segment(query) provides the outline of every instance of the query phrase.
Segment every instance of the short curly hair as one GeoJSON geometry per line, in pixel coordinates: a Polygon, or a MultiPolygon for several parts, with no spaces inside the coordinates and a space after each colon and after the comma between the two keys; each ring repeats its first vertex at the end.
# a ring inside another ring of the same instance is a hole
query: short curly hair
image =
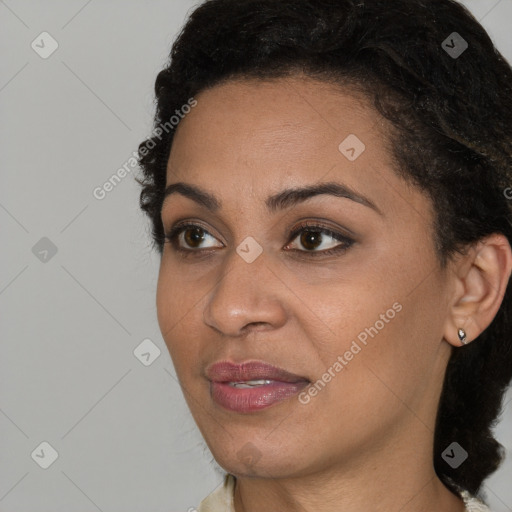
{"type": "MultiPolygon", "coordinates": [[[[397,174],[421,189],[432,201],[435,208],[435,245],[442,269],[452,256],[488,235],[499,232],[512,242],[512,207],[506,191],[512,182],[512,69],[493,44],[487,33],[465,7],[453,0],[207,0],[193,11],[173,46],[167,66],[158,74],[155,85],[156,100],[155,129],[163,125],[196,94],[228,80],[248,78],[266,80],[302,74],[330,83],[358,87],[393,127],[388,143],[397,174]],[[449,50],[462,48],[463,39],[469,46],[460,56],[449,50]]],[[[447,368],[436,419],[433,456],[435,471],[448,488],[457,494],[462,488],[477,496],[485,479],[498,468],[504,456],[503,448],[493,436],[504,395],[512,379],[512,344],[511,285],[509,281],[500,309],[490,326],[472,344],[453,350],[447,368]],[[440,455],[455,440],[469,453],[467,461],[453,470],[440,455]]],[[[162,255],[165,237],[161,216],[166,180],[166,169],[175,130],[171,130],[163,137],[159,132],[139,144],[139,164],[142,171],[140,205],[151,221],[153,244],[162,255]]]]}

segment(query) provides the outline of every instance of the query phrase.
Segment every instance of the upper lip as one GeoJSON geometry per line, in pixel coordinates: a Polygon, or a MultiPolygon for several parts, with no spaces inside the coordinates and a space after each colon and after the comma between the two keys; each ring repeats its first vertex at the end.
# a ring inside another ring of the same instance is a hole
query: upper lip
{"type": "Polygon", "coordinates": [[[248,361],[238,364],[228,361],[220,361],[209,366],[205,372],[208,379],[214,382],[241,382],[253,380],[261,380],[263,379],[294,383],[292,382],[309,381],[306,377],[300,376],[287,371],[283,369],[261,361],[248,361]]]}

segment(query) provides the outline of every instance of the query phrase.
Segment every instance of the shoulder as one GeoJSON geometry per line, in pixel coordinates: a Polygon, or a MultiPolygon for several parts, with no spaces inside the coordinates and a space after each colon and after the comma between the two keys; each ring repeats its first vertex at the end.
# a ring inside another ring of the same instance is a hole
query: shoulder
{"type": "MultiPolygon", "coordinates": [[[[226,474],[222,483],[210,494],[202,500],[196,512],[235,512],[233,496],[234,496],[235,478],[232,474],[226,474]]],[[[493,512],[483,502],[465,490],[461,490],[460,495],[463,500],[466,507],[466,512],[493,512]]]]}
{"type": "Polygon", "coordinates": [[[484,503],[477,498],[473,496],[467,491],[463,489],[460,494],[465,504],[467,512],[492,512],[484,503]]]}
{"type": "Polygon", "coordinates": [[[233,500],[235,480],[234,476],[230,474],[226,474],[222,483],[210,494],[202,500],[196,512],[235,512],[233,500]]]}

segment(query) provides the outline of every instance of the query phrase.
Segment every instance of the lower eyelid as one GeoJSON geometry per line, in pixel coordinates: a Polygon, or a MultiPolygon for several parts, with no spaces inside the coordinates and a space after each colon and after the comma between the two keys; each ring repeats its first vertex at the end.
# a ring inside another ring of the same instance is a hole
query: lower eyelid
{"type": "Polygon", "coordinates": [[[340,253],[345,253],[348,249],[354,245],[355,241],[344,237],[341,240],[330,235],[329,236],[338,242],[337,245],[327,249],[310,251],[298,249],[293,248],[289,249],[291,242],[285,246],[289,252],[293,252],[301,256],[305,255],[308,257],[326,257],[340,253]]]}

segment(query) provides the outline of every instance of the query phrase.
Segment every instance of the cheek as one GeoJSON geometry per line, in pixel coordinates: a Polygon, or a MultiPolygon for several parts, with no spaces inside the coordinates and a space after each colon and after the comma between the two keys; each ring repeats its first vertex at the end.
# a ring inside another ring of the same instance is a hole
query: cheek
{"type": "Polygon", "coordinates": [[[418,388],[418,379],[422,379],[426,369],[415,355],[416,348],[409,343],[416,341],[406,338],[409,325],[408,313],[405,306],[396,304],[395,310],[385,302],[368,305],[368,309],[351,309],[343,323],[348,336],[341,334],[336,341],[326,346],[317,345],[317,358],[322,361],[312,388],[311,399],[305,397],[301,403],[307,403],[301,411],[301,417],[312,424],[322,422],[325,426],[325,438],[336,439],[337,450],[346,450],[350,446],[358,446],[374,438],[377,432],[390,428],[400,418],[410,414],[409,410],[404,404],[413,404],[418,388]],[[348,329],[351,322],[359,326],[348,329]],[[340,430],[345,433],[342,439],[339,435],[340,430]],[[380,318],[381,313],[388,323],[380,318]]]}
{"type": "Polygon", "coordinates": [[[156,298],[157,316],[160,329],[163,337],[166,342],[172,335],[173,325],[179,317],[179,306],[180,302],[176,300],[176,295],[172,291],[175,287],[173,282],[174,280],[172,274],[166,270],[166,264],[162,261],[158,278],[156,298]]]}
{"type": "Polygon", "coordinates": [[[422,289],[410,295],[397,293],[380,300],[347,311],[347,319],[340,322],[338,332],[345,328],[348,335],[340,337],[338,342],[329,347],[329,353],[323,350],[321,358],[325,362],[327,356],[330,368],[336,360],[337,355],[341,356],[343,369],[339,371],[328,400],[334,404],[339,403],[339,411],[349,410],[362,421],[369,413],[371,417],[391,420],[395,415],[406,413],[408,407],[415,409],[415,404],[421,400],[425,385],[431,381],[442,333],[439,299],[435,286],[425,285],[422,289]]]}
{"type": "MultiPolygon", "coordinates": [[[[317,362],[315,378],[333,383],[325,386],[330,392],[318,392],[329,402],[354,410],[374,410],[385,403],[392,407],[411,401],[428,380],[433,367],[442,335],[443,317],[442,283],[434,269],[435,259],[425,262],[425,252],[423,260],[402,257],[382,258],[379,265],[367,265],[364,274],[355,272],[342,283],[338,283],[309,296],[308,304],[322,304],[322,310],[317,309],[323,325],[327,325],[325,336],[310,329],[306,338],[314,341],[317,362]]],[[[383,417],[390,413],[382,412],[383,417]]]]}
{"type": "Polygon", "coordinates": [[[158,279],[156,301],[158,323],[164,340],[167,346],[177,372],[190,365],[185,363],[191,361],[198,361],[199,343],[201,336],[199,332],[200,323],[198,318],[200,318],[201,294],[197,293],[197,286],[187,286],[173,268],[177,268],[162,261],[158,279]]]}

